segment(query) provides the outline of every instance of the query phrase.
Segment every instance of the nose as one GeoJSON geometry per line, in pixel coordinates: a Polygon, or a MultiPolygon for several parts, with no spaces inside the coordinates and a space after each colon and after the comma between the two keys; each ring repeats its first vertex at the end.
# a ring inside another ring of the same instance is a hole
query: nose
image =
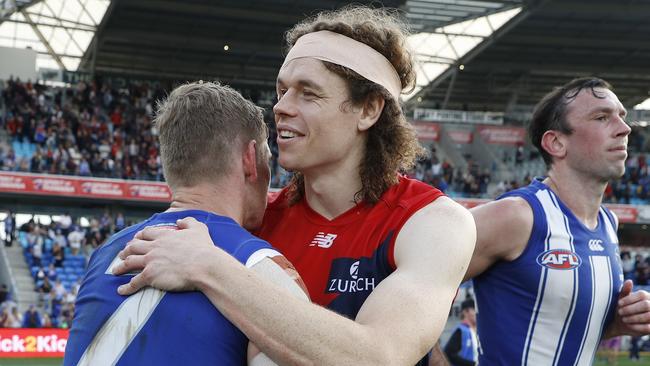
{"type": "Polygon", "coordinates": [[[626,136],[630,134],[631,132],[631,128],[628,124],[624,119],[625,118],[617,117],[618,121],[617,121],[619,129],[618,127],[617,132],[617,136],[626,136]]]}
{"type": "Polygon", "coordinates": [[[297,111],[293,95],[294,94],[292,90],[288,90],[277,102],[274,106],[273,111],[277,121],[281,116],[286,116],[290,117],[295,116],[297,111]]]}

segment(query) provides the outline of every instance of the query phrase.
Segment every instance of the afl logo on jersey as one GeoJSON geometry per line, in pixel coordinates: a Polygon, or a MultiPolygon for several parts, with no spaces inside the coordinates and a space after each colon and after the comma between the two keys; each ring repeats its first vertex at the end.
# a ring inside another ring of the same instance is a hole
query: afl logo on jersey
{"type": "Polygon", "coordinates": [[[537,258],[537,263],[540,265],[550,269],[571,270],[578,268],[581,264],[582,261],[578,254],[569,250],[563,249],[554,249],[541,253],[537,258]]]}

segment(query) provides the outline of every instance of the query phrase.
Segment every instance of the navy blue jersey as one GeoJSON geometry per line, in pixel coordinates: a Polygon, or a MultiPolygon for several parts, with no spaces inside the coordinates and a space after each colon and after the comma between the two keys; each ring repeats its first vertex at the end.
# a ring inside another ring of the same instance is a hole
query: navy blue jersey
{"type": "Polygon", "coordinates": [[[176,229],[176,220],[191,216],[207,225],[213,242],[242,263],[250,265],[262,257],[279,255],[268,243],[253,236],[230,218],[196,210],[160,213],[137,225],[128,228],[113,236],[93,254],[77,298],[74,320],[65,354],[64,365],[245,365],[248,341],[244,334],[226,319],[201,292],[169,293],[148,287],[130,296],[120,296],[116,289],[130,280],[134,275],[113,276],[110,270],[121,261],[117,255],[140,229],[150,226],[161,226],[176,229]]]}
{"type": "Polygon", "coordinates": [[[539,180],[535,180],[529,186],[507,193],[503,197],[517,196],[526,200],[533,210],[534,220],[531,236],[523,253],[515,261],[500,261],[474,280],[477,303],[477,327],[480,346],[479,365],[591,365],[602,334],[612,320],[623,279],[619,256],[616,218],[604,206],[599,210],[597,227],[593,231],[580,222],[549,188],[539,180]]]}

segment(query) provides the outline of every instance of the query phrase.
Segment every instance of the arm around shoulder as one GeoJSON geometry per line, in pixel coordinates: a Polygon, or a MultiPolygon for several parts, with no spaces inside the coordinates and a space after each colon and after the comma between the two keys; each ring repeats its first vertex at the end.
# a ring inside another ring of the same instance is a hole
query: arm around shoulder
{"type": "Polygon", "coordinates": [[[397,269],[377,287],[363,305],[356,319],[358,323],[371,325],[380,336],[381,342],[377,348],[383,350],[390,364],[413,364],[431,349],[443,330],[453,298],[469,263],[474,246],[476,234],[474,223],[468,211],[450,199],[444,197],[438,199],[416,212],[404,225],[397,236],[394,251],[397,269]]]}

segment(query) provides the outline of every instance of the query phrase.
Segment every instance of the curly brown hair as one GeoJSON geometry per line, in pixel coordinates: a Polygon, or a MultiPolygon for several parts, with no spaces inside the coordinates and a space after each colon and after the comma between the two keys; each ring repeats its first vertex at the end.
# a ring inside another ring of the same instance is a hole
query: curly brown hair
{"type": "MultiPolygon", "coordinates": [[[[345,67],[321,60],[327,69],[342,77],[347,83],[350,98],[345,102],[354,106],[360,106],[370,98],[381,96],[385,101],[385,106],[377,122],[369,129],[364,158],[360,167],[360,173],[362,188],[354,197],[355,202],[376,203],[387,189],[398,182],[397,171],[411,169],[417,158],[426,152],[419,144],[413,126],[407,122],[400,105],[385,88],[364,78],[357,73],[345,67]]],[[[367,45],[379,52],[390,61],[400,78],[402,90],[410,91],[414,87],[416,74],[411,53],[406,46],[407,29],[395,11],[356,6],[349,6],[335,11],[325,11],[296,25],[286,33],[287,51],[292,48],[298,39],[305,34],[326,30],[341,34],[367,45]]],[[[289,184],[288,195],[290,204],[294,204],[304,196],[304,176],[297,171],[289,184]]]]}

